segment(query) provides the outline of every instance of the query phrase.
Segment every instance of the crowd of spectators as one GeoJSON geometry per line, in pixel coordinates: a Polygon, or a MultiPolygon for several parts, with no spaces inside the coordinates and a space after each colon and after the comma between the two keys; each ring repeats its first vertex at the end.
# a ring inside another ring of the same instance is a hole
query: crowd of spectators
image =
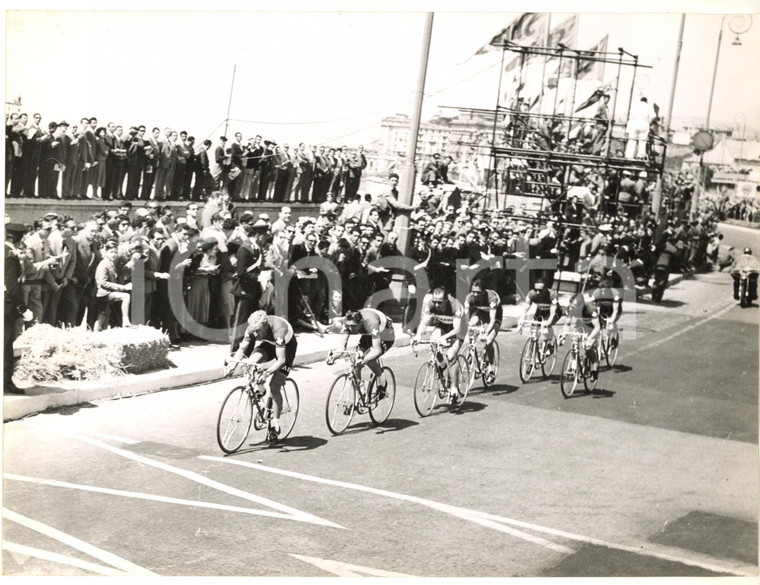
{"type": "Polygon", "coordinates": [[[276,311],[275,280],[290,276],[287,299],[288,317],[297,328],[320,332],[345,310],[361,308],[372,294],[388,290],[396,280],[389,309],[409,329],[415,309],[417,277],[424,271],[430,288],[443,286],[456,295],[459,279],[466,283],[477,274],[507,302],[519,302],[528,291],[518,289],[517,271],[528,271],[530,282],[541,276],[552,286],[556,268],[533,269],[524,259],[556,260],[559,270],[584,272],[599,278],[624,265],[633,271],[638,288],[645,288],[658,253],[668,244],[677,251],[671,270],[691,270],[704,263],[716,249],[715,218],[706,215],[687,222],[676,216],[658,223],[646,207],[601,200],[590,203],[573,191],[559,204],[532,214],[525,203],[503,209],[490,209],[482,195],[467,194],[436,176],[420,187],[411,206],[399,202],[398,176],[390,175],[388,191],[380,195],[359,194],[336,201],[329,191],[316,216],[294,219],[291,209],[283,205],[277,218],[253,211],[238,212],[228,192],[212,190],[203,206],[191,200],[177,218],[168,207],[153,199],[139,204],[126,200],[108,207],[83,223],[52,213],[36,220],[21,242],[24,300],[38,322],[72,327],[84,324],[94,329],[132,325],[134,295],[142,295],[143,322],[165,330],[175,346],[191,338],[189,321],[227,333],[234,351],[238,342],[235,328],[254,310],[276,311]],[[405,255],[398,245],[401,230],[407,230],[409,271],[380,266],[384,257],[405,255]],[[327,274],[302,263],[311,256],[330,261],[340,278],[340,290],[329,289],[327,274]],[[172,305],[172,288],[181,291],[185,312],[172,305]]]}
{"type": "Polygon", "coordinates": [[[131,126],[127,132],[123,126],[110,122],[101,127],[96,117],[82,118],[78,125],[63,121],[44,124],[40,114],[32,115],[12,113],[6,115],[6,196],[11,197],[117,200],[184,200],[203,201],[211,191],[220,190],[229,194],[233,201],[323,202],[329,192],[336,198],[353,197],[357,192],[367,160],[361,145],[354,149],[301,144],[294,148],[256,135],[244,142],[242,133],[236,132],[232,141],[221,135],[215,147],[210,139],[199,141],[185,131],[154,127],[150,131],[143,125],[131,126]]]}

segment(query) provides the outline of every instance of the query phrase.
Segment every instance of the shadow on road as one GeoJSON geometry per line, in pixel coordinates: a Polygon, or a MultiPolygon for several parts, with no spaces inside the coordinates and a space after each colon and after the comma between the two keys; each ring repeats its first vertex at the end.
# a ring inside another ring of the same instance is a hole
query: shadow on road
{"type": "Polygon", "coordinates": [[[603,389],[598,388],[594,390],[589,394],[595,399],[602,398],[609,398],[614,396],[616,392],[612,391],[603,389]]]}
{"type": "Polygon", "coordinates": [[[632,367],[630,366],[620,364],[616,364],[616,365],[609,367],[606,368],[607,370],[608,371],[616,373],[623,373],[628,372],[632,370],[632,367]]]}
{"type": "Polygon", "coordinates": [[[518,390],[521,387],[508,384],[497,384],[489,388],[482,388],[475,392],[476,394],[485,393],[496,395],[503,395],[510,394],[518,390]]]}
{"type": "Polygon", "coordinates": [[[674,308],[683,306],[686,304],[684,301],[680,301],[671,299],[664,299],[659,302],[655,302],[650,299],[638,298],[636,302],[643,305],[650,305],[659,306],[667,308],[674,308]]]}
{"type": "Polygon", "coordinates": [[[263,440],[255,443],[249,443],[249,448],[241,449],[232,454],[224,455],[224,457],[229,457],[249,453],[255,453],[261,451],[268,451],[277,450],[282,452],[301,451],[308,451],[322,446],[326,444],[327,440],[323,438],[311,436],[291,436],[283,440],[278,441],[276,444],[272,445],[263,440]]]}
{"type": "Polygon", "coordinates": [[[74,405],[64,406],[56,410],[55,413],[64,416],[70,416],[76,413],[82,409],[97,408],[97,405],[87,402],[74,405]]]}

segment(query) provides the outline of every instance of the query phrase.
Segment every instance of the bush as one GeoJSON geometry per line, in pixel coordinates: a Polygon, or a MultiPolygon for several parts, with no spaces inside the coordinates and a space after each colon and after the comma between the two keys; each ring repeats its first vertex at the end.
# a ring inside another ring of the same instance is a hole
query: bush
{"type": "Polygon", "coordinates": [[[77,380],[96,380],[124,375],[128,373],[139,373],[168,366],[167,355],[169,348],[169,339],[166,334],[147,326],[110,329],[100,332],[93,332],[82,328],[62,329],[43,324],[38,324],[27,330],[18,338],[17,343],[26,347],[16,365],[15,374],[20,381],[31,382],[77,380]]]}

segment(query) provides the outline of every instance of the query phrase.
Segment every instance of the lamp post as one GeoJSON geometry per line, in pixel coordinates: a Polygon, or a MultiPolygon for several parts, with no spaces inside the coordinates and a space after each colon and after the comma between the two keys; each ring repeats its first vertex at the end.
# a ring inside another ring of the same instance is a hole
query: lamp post
{"type": "MultiPolygon", "coordinates": [[[[723,15],[719,32],[711,86],[708,107],[705,130],[709,132],[711,114],[719,60],[723,29],[727,15],[723,15]]],[[[745,15],[733,15],[729,21],[729,27],[736,37],[732,44],[735,46],[741,46],[740,35],[748,31],[752,23],[752,18],[750,15],[745,28],[744,23],[745,15]]],[[[704,153],[700,153],[698,177],[698,189],[692,197],[690,217],[692,220],[697,213],[699,195],[704,191],[704,184],[706,177],[706,171],[703,164],[704,153]]]]}

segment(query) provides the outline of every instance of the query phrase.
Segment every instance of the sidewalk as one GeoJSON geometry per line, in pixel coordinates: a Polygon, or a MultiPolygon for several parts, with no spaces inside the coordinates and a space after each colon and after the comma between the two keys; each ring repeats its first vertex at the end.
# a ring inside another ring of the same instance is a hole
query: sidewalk
{"type": "MultiPolygon", "coordinates": [[[[222,380],[222,364],[228,353],[228,345],[201,343],[189,344],[168,354],[168,359],[175,366],[164,370],[97,381],[72,382],[24,387],[26,395],[5,394],[3,401],[3,421],[15,420],[52,409],[108,399],[119,399],[169,389],[222,380]]],[[[294,365],[304,365],[324,360],[331,349],[338,345],[340,334],[327,334],[323,337],[310,333],[298,334],[299,349],[294,365]]],[[[514,328],[524,308],[523,304],[503,306],[502,330],[514,328]]],[[[410,336],[401,330],[401,326],[397,324],[395,347],[404,347],[410,345],[410,336]]],[[[671,274],[668,286],[672,286],[682,281],[687,274],[671,274]]],[[[561,293],[561,301],[570,296],[566,293],[561,293]]]]}

